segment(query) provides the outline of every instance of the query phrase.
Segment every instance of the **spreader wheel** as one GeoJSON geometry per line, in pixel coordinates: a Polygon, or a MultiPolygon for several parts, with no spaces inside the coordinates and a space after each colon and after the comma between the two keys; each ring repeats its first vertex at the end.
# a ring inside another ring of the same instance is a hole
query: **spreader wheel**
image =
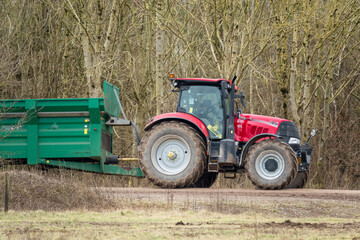
{"type": "Polygon", "coordinates": [[[279,140],[264,140],[251,147],[246,159],[246,167],[249,179],[251,180],[254,185],[260,189],[272,190],[284,188],[294,179],[297,172],[298,166],[295,153],[289,145],[279,140]]]}
{"type": "Polygon", "coordinates": [[[203,173],[206,158],[205,157],[205,145],[203,140],[195,130],[185,123],[174,121],[159,123],[161,124],[155,126],[145,134],[140,145],[139,160],[142,171],[149,181],[160,187],[167,188],[178,188],[187,187],[198,180],[203,173]]]}

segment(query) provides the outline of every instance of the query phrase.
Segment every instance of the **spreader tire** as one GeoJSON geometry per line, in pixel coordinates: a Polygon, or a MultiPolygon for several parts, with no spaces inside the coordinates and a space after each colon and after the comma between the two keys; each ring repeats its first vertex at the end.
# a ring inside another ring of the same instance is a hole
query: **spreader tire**
{"type": "Polygon", "coordinates": [[[196,131],[196,130],[184,123],[175,121],[168,122],[163,122],[155,126],[149,131],[145,135],[142,140],[139,149],[139,160],[142,171],[149,181],[158,186],[164,188],[178,188],[187,187],[198,180],[203,173],[206,159],[205,156],[206,151],[204,141],[196,131]]]}
{"type": "Polygon", "coordinates": [[[218,173],[216,172],[209,172],[205,170],[202,176],[194,183],[190,185],[190,187],[199,188],[210,188],[216,180],[218,175],[218,173]]]}
{"type": "Polygon", "coordinates": [[[289,145],[279,140],[264,140],[252,146],[246,158],[246,162],[245,166],[247,170],[248,176],[252,183],[259,189],[272,190],[283,189],[294,179],[298,169],[297,159],[295,153],[289,145]]]}
{"type": "Polygon", "coordinates": [[[294,179],[286,188],[304,188],[306,184],[308,179],[309,171],[307,170],[305,171],[297,172],[296,177],[294,179]]]}

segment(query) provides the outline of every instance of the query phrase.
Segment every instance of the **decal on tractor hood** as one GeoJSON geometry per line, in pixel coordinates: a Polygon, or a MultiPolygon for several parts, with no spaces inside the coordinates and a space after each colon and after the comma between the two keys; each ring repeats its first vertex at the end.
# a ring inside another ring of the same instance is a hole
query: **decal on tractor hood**
{"type": "Polygon", "coordinates": [[[269,122],[261,120],[255,119],[250,118],[251,121],[257,122],[265,124],[276,127],[278,127],[279,123],[278,122],[270,121],[269,122]]]}

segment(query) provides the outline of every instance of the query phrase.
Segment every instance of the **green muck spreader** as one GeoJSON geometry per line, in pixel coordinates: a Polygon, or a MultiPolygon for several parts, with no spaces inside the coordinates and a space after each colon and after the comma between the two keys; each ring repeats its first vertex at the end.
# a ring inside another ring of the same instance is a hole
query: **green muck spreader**
{"type": "Polygon", "coordinates": [[[119,89],[106,82],[104,82],[104,98],[51,99],[0,100],[0,159],[21,159],[29,165],[40,164],[101,173],[127,175],[139,177],[144,176],[140,168],[118,167],[118,156],[113,154],[113,126],[133,126],[139,145],[140,139],[136,125],[126,118],[119,99],[119,89]],[[124,118],[119,118],[121,113],[124,118]]]}

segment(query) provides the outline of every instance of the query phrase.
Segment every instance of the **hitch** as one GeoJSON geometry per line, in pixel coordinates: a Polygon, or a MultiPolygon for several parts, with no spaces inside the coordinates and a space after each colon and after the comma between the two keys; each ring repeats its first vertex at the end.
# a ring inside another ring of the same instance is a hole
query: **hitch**
{"type": "Polygon", "coordinates": [[[311,138],[316,135],[316,130],[313,129],[310,133],[310,134],[304,145],[301,146],[297,153],[297,156],[299,160],[299,171],[307,171],[309,164],[310,166],[311,155],[313,148],[314,147],[310,147],[309,149],[309,143],[311,138]]]}

